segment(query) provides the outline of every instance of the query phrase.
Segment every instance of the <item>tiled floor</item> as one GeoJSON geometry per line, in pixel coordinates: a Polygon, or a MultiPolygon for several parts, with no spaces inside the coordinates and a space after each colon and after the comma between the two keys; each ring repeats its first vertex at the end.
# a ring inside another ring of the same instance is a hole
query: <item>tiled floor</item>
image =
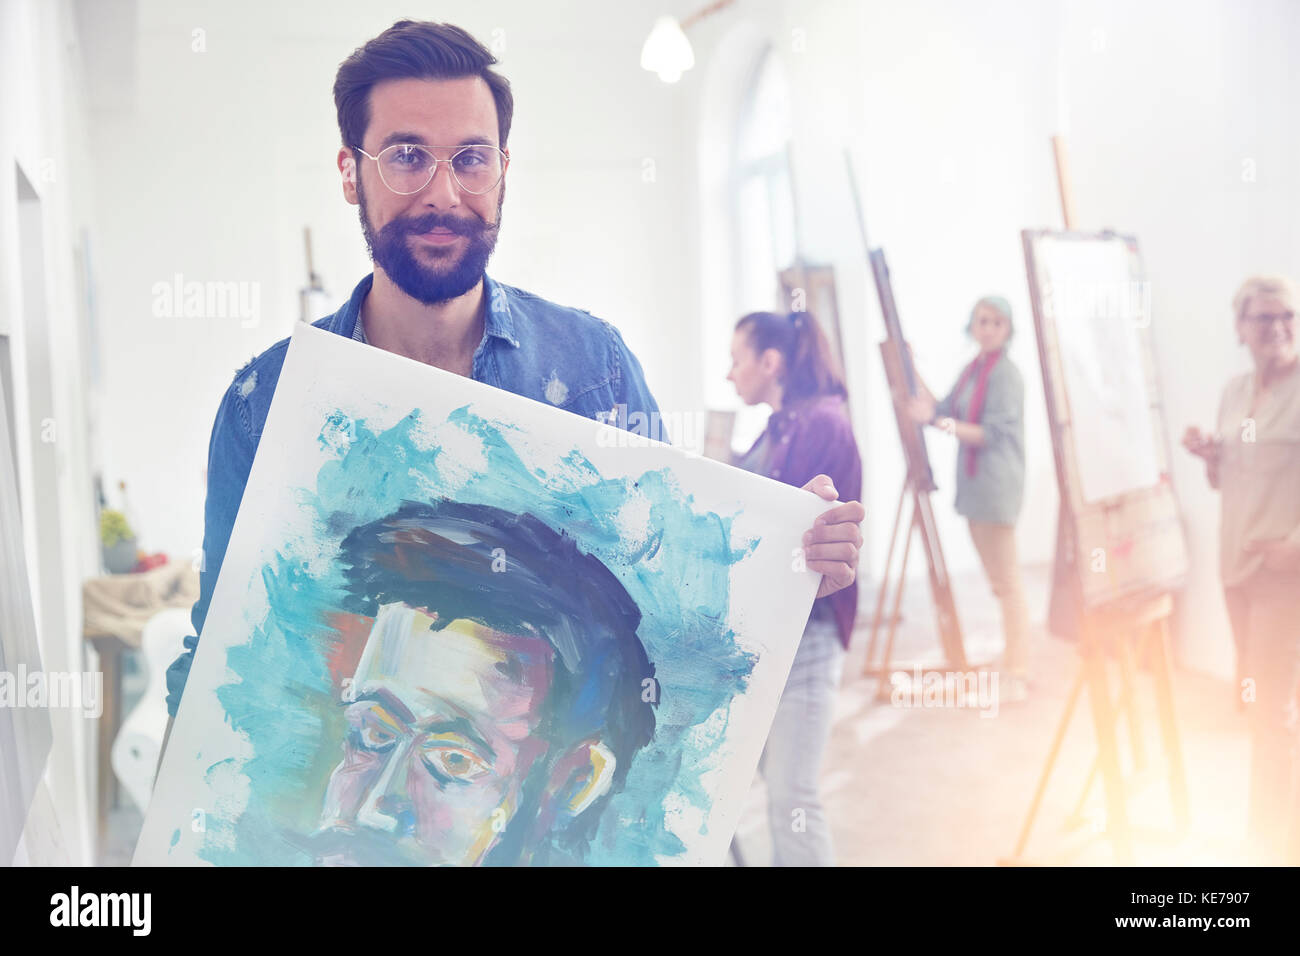
{"type": "MultiPolygon", "coordinates": [[[[978,709],[901,707],[874,702],[875,680],[860,677],[868,634],[860,625],[846,667],[822,783],[839,865],[993,865],[1012,855],[1077,670],[1076,646],[1045,634],[1047,568],[1025,572],[1032,620],[1038,621],[1032,644],[1033,686],[1028,702],[999,706],[996,716],[982,717],[978,709]]],[[[1181,671],[1174,674],[1174,695],[1188,777],[1192,822],[1190,837],[1176,844],[1158,838],[1172,823],[1167,785],[1160,774],[1132,800],[1132,823],[1151,832],[1135,843],[1135,863],[1156,865],[1240,863],[1245,823],[1248,757],[1245,716],[1236,712],[1232,684],[1181,671]]],[[[1024,854],[1029,861],[1108,865],[1115,859],[1108,841],[1089,837],[1104,830],[1104,795],[1098,779],[1083,810],[1084,825],[1070,832],[1064,824],[1074,810],[1096,751],[1091,711],[1084,696],[1077,707],[1024,854]]],[[[954,582],[969,655],[974,661],[995,659],[1000,649],[997,608],[981,577],[954,582]]],[[[896,659],[939,659],[926,582],[909,583],[896,659]]],[[[747,864],[765,864],[771,856],[761,784],[751,793],[739,834],[747,864]]],[[[1149,757],[1161,754],[1150,678],[1141,676],[1141,723],[1149,757]]],[[[1126,724],[1121,724],[1121,755],[1131,770],[1126,724]]],[[[874,606],[874,592],[863,592],[868,614],[874,606]]]]}

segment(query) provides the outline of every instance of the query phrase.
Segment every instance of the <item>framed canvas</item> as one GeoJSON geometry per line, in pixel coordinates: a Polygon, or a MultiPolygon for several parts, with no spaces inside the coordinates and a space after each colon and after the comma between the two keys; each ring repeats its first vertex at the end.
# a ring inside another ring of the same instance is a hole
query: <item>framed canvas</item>
{"type": "Polygon", "coordinates": [[[140,864],[717,864],[723,862],[820,579],[802,567],[801,534],[827,506],[812,494],[323,331],[295,328],[134,860],[140,864]]]}

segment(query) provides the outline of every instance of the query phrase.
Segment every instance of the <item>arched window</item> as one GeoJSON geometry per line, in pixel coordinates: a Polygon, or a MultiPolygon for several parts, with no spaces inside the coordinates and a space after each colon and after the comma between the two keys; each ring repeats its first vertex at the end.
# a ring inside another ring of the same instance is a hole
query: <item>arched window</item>
{"type": "MultiPolygon", "coordinates": [[[[741,100],[732,146],[729,174],[729,220],[731,228],[732,286],[735,295],[732,322],[749,311],[780,309],[778,271],[792,263],[795,253],[794,213],[790,163],[791,117],[790,88],[781,62],[769,46],[758,56],[746,94],[741,100]]],[[[737,452],[747,449],[764,429],[768,407],[746,407],[735,401],[737,410],[731,446],[737,452]]]]}
{"type": "Polygon", "coordinates": [[[734,225],[735,275],[740,311],[770,310],[777,306],[777,271],[792,263],[795,251],[794,216],[789,153],[791,134],[790,88],[780,61],[768,47],[756,63],[748,97],[743,102],[735,134],[732,167],[732,221],[734,225]]]}

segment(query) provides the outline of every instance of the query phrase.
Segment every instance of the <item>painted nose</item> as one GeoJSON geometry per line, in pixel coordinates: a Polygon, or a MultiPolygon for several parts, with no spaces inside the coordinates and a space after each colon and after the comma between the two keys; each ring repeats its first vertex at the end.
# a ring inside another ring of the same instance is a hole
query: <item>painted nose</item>
{"type": "Polygon", "coordinates": [[[399,835],[405,835],[414,831],[414,810],[406,784],[410,743],[408,739],[395,747],[378,778],[374,781],[356,815],[356,824],[369,828],[399,835]]]}

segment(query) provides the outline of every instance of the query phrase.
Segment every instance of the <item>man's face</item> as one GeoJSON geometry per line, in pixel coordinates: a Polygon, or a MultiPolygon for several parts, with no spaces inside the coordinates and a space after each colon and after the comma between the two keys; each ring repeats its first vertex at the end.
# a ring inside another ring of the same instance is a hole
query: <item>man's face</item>
{"type": "Polygon", "coordinates": [[[381,82],[370,91],[370,121],[362,144],[346,144],[338,156],[347,200],[358,204],[364,236],[376,266],[384,271],[403,292],[426,305],[444,302],[471,291],[480,281],[496,241],[504,195],[504,180],[481,196],[462,191],[445,163],[440,163],[433,179],[419,192],[405,196],[394,193],[381,180],[375,162],[361,155],[353,184],[347,181],[353,145],[360,146],[373,156],[394,143],[412,143],[433,148],[438,159],[447,159],[463,144],[499,145],[496,107],[490,89],[480,76],[446,80],[406,79],[381,82]]]}
{"type": "Polygon", "coordinates": [[[465,620],[454,621],[438,631],[429,630],[435,619],[424,610],[398,604],[381,607],[354,678],[342,759],[330,778],[315,843],[319,864],[362,865],[394,863],[472,865],[481,861],[514,813],[525,777],[547,750],[547,742],[536,734],[551,681],[554,650],[546,639],[520,634],[505,634],[465,620]]]}

